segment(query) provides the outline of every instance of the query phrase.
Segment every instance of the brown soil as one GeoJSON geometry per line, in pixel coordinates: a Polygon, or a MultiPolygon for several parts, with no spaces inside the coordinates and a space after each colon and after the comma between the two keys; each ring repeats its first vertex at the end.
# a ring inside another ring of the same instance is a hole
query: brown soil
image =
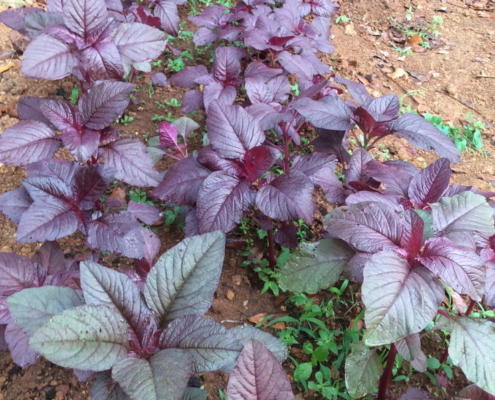
{"type": "MultiPolygon", "coordinates": [[[[453,183],[471,185],[489,191],[495,179],[495,166],[492,159],[495,154],[494,124],[495,120],[495,24],[492,0],[476,2],[485,4],[481,10],[467,7],[462,0],[379,0],[373,1],[353,0],[341,0],[340,15],[345,15],[352,20],[346,24],[335,24],[333,30],[336,53],[323,59],[340,75],[363,82],[377,95],[392,93],[400,95],[410,94],[403,101],[418,111],[439,115],[456,126],[464,125],[466,113],[471,112],[488,127],[483,136],[484,153],[464,152],[461,163],[453,167],[453,183]],[[434,16],[442,16],[444,23],[437,26],[440,38],[431,40],[431,49],[424,51],[416,45],[413,54],[403,57],[390,46],[389,28],[392,23],[389,19],[404,20],[409,8],[412,22],[431,24],[434,16]]],[[[259,295],[261,285],[255,274],[242,267],[241,248],[228,248],[224,270],[209,316],[229,327],[246,322],[251,316],[261,313],[282,313],[285,309],[270,294],[259,295]]],[[[90,383],[79,383],[70,370],[60,368],[42,359],[33,366],[23,370],[13,364],[8,352],[0,352],[0,400],[55,399],[90,399],[90,383]]],[[[17,100],[22,96],[54,97],[67,98],[73,86],[72,81],[55,82],[33,81],[25,79],[19,72],[20,60],[0,60],[0,68],[10,62],[13,66],[0,74],[0,133],[17,122],[15,107],[17,100]]],[[[175,118],[181,115],[178,109],[157,107],[156,101],[174,98],[181,99],[183,90],[175,88],[156,89],[150,98],[144,90],[140,98],[146,103],[130,107],[127,114],[135,120],[122,128],[129,134],[143,135],[156,132],[157,123],[150,120],[155,114],[163,115],[170,111],[175,118]]],[[[431,152],[418,151],[399,139],[393,138],[386,141],[376,154],[379,158],[388,152],[392,159],[406,159],[421,167],[436,158],[431,152]]],[[[13,252],[30,257],[40,244],[20,244],[15,241],[16,226],[0,214],[0,252],[13,252]]],[[[0,164],[0,194],[18,187],[25,175],[23,169],[0,164]]],[[[219,399],[217,389],[225,388],[227,375],[208,373],[202,377],[211,399],[219,399]]],[[[85,252],[83,236],[74,235],[59,241],[65,252],[73,255],[85,252]]],[[[159,232],[164,251],[183,238],[179,229],[160,227],[159,232]]],[[[454,379],[449,383],[448,396],[452,395],[466,384],[465,378],[456,370],[454,379]]],[[[440,357],[443,347],[432,339],[424,342],[425,352],[440,357]]],[[[424,375],[416,374],[413,382],[432,392],[439,392],[424,375]]],[[[0,29],[0,53],[11,48],[7,29],[2,25],[0,29]]],[[[109,256],[102,261],[117,268],[127,265],[127,261],[121,257],[109,256]]],[[[396,384],[395,395],[404,390],[404,385],[396,384]]],[[[265,249],[254,249],[254,253],[261,256],[265,249]]],[[[185,5],[181,10],[182,18],[188,13],[185,5]]],[[[292,366],[287,362],[288,372],[292,366]]]]}

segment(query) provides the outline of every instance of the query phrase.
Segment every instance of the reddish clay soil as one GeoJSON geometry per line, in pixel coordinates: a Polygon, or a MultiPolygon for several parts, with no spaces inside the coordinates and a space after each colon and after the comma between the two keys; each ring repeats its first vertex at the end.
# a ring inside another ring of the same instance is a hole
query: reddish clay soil
{"type": "MultiPolygon", "coordinates": [[[[469,111],[489,128],[483,134],[483,152],[464,152],[461,163],[453,166],[453,183],[474,186],[482,190],[490,190],[495,180],[495,137],[495,17],[493,0],[474,1],[452,0],[374,0],[340,0],[341,8],[338,15],[350,17],[350,22],[334,24],[333,30],[336,53],[322,58],[340,75],[366,84],[373,95],[395,94],[406,96],[403,102],[414,110],[439,115],[455,126],[462,126],[469,111]],[[431,38],[429,50],[411,42],[413,53],[404,57],[390,46],[397,33],[391,27],[400,23],[425,27],[432,24],[434,16],[441,17],[444,23],[436,26],[440,36],[431,38]]],[[[229,327],[244,323],[252,316],[261,313],[273,314],[287,312],[286,307],[269,294],[260,295],[261,283],[254,272],[241,266],[243,248],[228,248],[223,273],[209,316],[229,327]]],[[[91,382],[78,382],[71,370],[60,368],[41,358],[35,365],[23,370],[15,365],[7,352],[0,352],[0,400],[55,399],[90,400],[91,382]]],[[[16,103],[21,96],[68,98],[73,86],[71,79],[53,82],[27,80],[19,72],[20,58],[0,60],[0,132],[16,123],[16,103]]],[[[166,89],[156,88],[150,98],[145,90],[141,98],[146,103],[132,106],[127,113],[135,120],[122,128],[127,134],[143,136],[155,132],[158,124],[150,119],[156,114],[163,115],[170,111],[174,117],[180,117],[180,110],[172,108],[159,108],[155,102],[173,98],[181,99],[183,90],[172,87],[166,89]]],[[[432,153],[418,150],[399,139],[391,138],[383,142],[385,146],[376,150],[375,156],[412,161],[417,167],[422,167],[436,158],[432,153]]],[[[32,255],[41,244],[20,244],[15,241],[16,226],[0,214],[0,252],[13,252],[28,256],[32,255]]],[[[0,194],[17,188],[25,176],[24,169],[0,164],[0,194]]],[[[219,399],[217,389],[225,388],[227,376],[220,373],[207,373],[202,378],[211,399],[219,399]]],[[[65,252],[74,256],[85,252],[84,237],[76,234],[59,241],[65,252]]],[[[164,251],[180,241],[183,235],[178,228],[157,227],[164,251]]],[[[467,383],[460,371],[456,370],[447,390],[450,398],[467,383]]],[[[124,257],[108,256],[101,262],[117,269],[129,264],[124,257]]],[[[12,48],[6,27],[0,25],[0,53],[12,48]]],[[[412,381],[433,393],[438,391],[424,375],[415,374],[412,381]]],[[[442,343],[424,342],[425,352],[440,357],[443,350],[442,343]]],[[[320,209],[319,217],[329,209],[329,205],[318,201],[320,209]]],[[[397,383],[393,394],[400,394],[406,387],[397,383]]],[[[266,249],[254,248],[254,254],[261,257],[266,249]]],[[[181,10],[182,18],[187,15],[188,9],[186,4],[181,10]]],[[[285,366],[289,373],[295,367],[288,361],[285,366]]],[[[301,352],[294,348],[292,355],[297,359],[301,352]]],[[[300,394],[298,399],[314,397],[300,394]]],[[[313,227],[315,233],[318,229],[318,220],[313,227]]],[[[194,30],[188,23],[186,29],[194,30]]],[[[186,47],[193,48],[189,42],[186,47]]]]}

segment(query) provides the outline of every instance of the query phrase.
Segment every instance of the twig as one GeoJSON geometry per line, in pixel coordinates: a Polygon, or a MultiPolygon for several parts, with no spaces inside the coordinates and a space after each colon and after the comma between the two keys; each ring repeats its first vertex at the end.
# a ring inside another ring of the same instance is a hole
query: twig
{"type": "Polygon", "coordinates": [[[447,92],[436,89],[435,91],[442,94],[447,96],[455,100],[462,105],[472,110],[482,117],[484,118],[484,115],[476,109],[466,104],[465,104],[455,97],[447,92]]]}
{"type": "Polygon", "coordinates": [[[488,78],[495,79],[495,75],[479,75],[475,76],[475,78],[488,78]]]}
{"type": "Polygon", "coordinates": [[[465,5],[463,6],[452,3],[447,1],[446,3],[459,8],[465,9],[469,8],[465,5]]]}

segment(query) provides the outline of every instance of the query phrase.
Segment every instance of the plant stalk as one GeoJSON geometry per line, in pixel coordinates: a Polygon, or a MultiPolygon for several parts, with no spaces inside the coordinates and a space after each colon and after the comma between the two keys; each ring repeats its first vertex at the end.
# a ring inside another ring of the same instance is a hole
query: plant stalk
{"type": "Polygon", "coordinates": [[[467,310],[465,314],[465,316],[469,316],[472,312],[477,302],[476,301],[471,299],[470,305],[469,305],[467,310]]]}
{"type": "Polygon", "coordinates": [[[379,389],[378,393],[377,400],[386,400],[386,394],[392,373],[396,355],[397,355],[397,350],[395,345],[391,343],[391,347],[387,358],[387,362],[383,373],[380,379],[379,384],[379,389]]]}

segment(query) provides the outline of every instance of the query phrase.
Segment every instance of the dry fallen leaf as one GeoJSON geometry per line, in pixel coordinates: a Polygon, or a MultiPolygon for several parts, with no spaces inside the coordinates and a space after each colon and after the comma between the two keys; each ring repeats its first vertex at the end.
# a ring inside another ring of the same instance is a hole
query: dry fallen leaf
{"type": "Polygon", "coordinates": [[[400,68],[396,68],[395,72],[392,72],[394,73],[387,75],[391,78],[395,80],[408,74],[406,72],[404,69],[400,68]]]}
{"type": "MultiPolygon", "coordinates": [[[[266,324],[270,321],[267,320],[263,320],[270,314],[266,313],[259,313],[249,318],[248,321],[255,324],[268,325],[266,324]]],[[[284,322],[278,322],[271,325],[269,326],[275,329],[281,330],[285,330],[286,326],[284,322]]],[[[277,318],[283,316],[281,315],[275,315],[274,318],[277,318]]]]}
{"type": "Polygon", "coordinates": [[[406,42],[409,44],[414,45],[418,45],[422,43],[422,39],[420,35],[418,34],[414,34],[414,35],[407,39],[406,42]]]}
{"type": "Polygon", "coordinates": [[[0,73],[2,73],[8,70],[14,66],[14,65],[13,61],[9,60],[8,62],[0,64],[0,73]]]}
{"type": "Polygon", "coordinates": [[[462,315],[466,313],[468,307],[466,303],[462,297],[456,292],[452,290],[451,295],[453,302],[454,307],[459,311],[462,315]]]}
{"type": "Polygon", "coordinates": [[[119,187],[117,187],[113,189],[110,195],[110,197],[112,197],[119,201],[122,205],[122,206],[126,206],[127,205],[126,194],[125,190],[119,187]]]}

